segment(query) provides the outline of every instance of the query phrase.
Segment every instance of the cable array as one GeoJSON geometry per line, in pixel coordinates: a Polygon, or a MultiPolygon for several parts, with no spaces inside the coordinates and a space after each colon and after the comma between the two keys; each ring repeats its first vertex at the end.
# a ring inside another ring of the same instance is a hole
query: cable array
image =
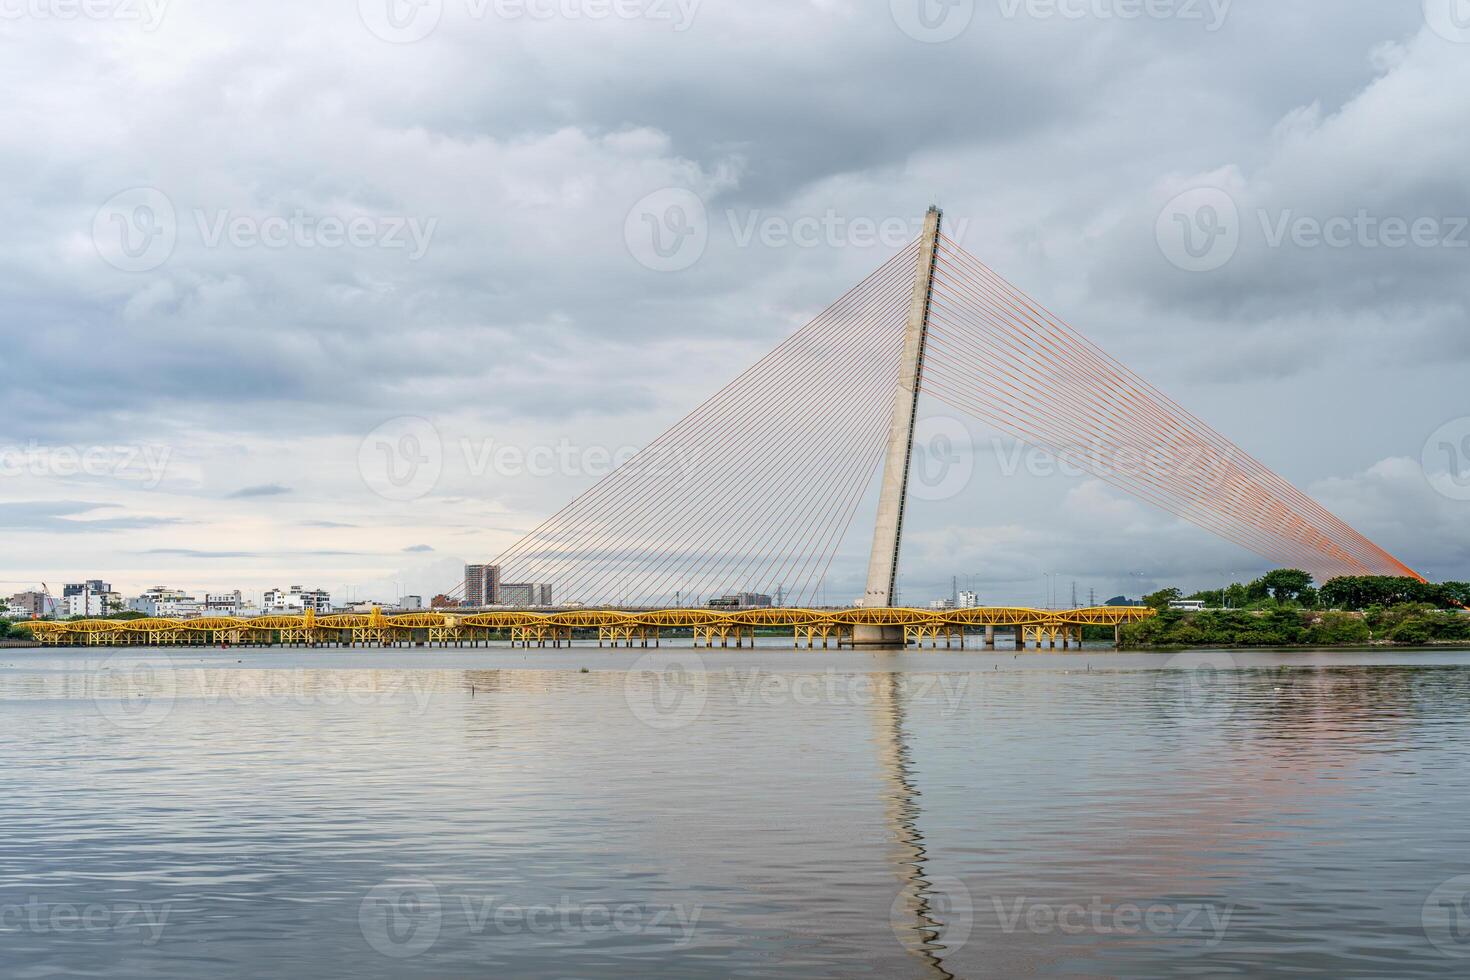
{"type": "Polygon", "coordinates": [[[1279,563],[1312,571],[1321,581],[1333,576],[1373,574],[1418,577],[1416,573],[1104,352],[943,235],[936,258],[922,389],[935,397],[1194,524],[1279,563]]]}
{"type": "Polygon", "coordinates": [[[795,606],[813,602],[882,456],[917,266],[916,242],[892,257],[844,296],[624,464],[495,559],[504,582],[551,583],[557,602],[634,607],[686,605],[733,592],[778,593],[795,606]]]}

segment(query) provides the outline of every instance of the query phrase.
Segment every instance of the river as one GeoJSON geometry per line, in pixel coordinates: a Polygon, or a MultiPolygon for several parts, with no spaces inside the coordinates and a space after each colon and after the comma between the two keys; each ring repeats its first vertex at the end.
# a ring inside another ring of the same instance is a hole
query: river
{"type": "Polygon", "coordinates": [[[1183,654],[800,651],[765,641],[757,650],[230,650],[0,650],[0,976],[39,976],[784,977],[1176,976],[1180,975],[1465,976],[1470,966],[1470,652],[1191,652],[1183,654]]]}

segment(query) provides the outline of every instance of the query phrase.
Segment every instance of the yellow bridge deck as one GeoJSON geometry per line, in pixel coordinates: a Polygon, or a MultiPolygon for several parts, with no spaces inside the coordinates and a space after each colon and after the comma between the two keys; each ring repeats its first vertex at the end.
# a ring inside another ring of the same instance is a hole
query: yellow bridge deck
{"type": "Polygon", "coordinates": [[[1152,610],[1135,607],[1104,607],[1062,610],[989,607],[948,610],[889,608],[824,610],[820,609],[775,608],[732,611],[687,608],[637,611],[578,609],[555,612],[509,611],[462,613],[436,611],[386,615],[376,608],[370,614],[288,615],[178,619],[35,621],[23,625],[44,645],[115,645],[326,644],[472,643],[507,634],[513,642],[561,645],[576,631],[597,630],[599,641],[626,642],[657,640],[664,629],[692,630],[695,643],[734,640],[739,645],[758,630],[791,629],[794,641],[843,640],[858,625],[903,627],[909,641],[963,636],[966,630],[1000,627],[1015,628],[1022,639],[1079,640],[1082,626],[1119,626],[1155,615],[1152,610]]]}

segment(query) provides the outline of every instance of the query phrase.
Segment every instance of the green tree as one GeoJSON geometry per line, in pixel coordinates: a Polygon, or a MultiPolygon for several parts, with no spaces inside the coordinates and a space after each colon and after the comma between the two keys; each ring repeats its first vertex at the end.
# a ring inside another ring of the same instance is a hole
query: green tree
{"type": "Polygon", "coordinates": [[[1175,587],[1169,587],[1150,594],[1143,597],[1144,604],[1150,608],[1160,611],[1169,610],[1170,604],[1183,598],[1182,591],[1175,587]]]}
{"type": "Polygon", "coordinates": [[[1268,573],[1251,586],[1252,590],[1262,592],[1278,602],[1299,601],[1305,591],[1313,585],[1313,578],[1309,573],[1296,569],[1277,569],[1268,573]]]}

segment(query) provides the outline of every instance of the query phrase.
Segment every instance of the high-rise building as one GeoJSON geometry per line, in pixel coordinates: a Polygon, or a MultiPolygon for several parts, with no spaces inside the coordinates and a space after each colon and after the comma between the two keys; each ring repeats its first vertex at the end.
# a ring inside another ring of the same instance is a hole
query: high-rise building
{"type": "Polygon", "coordinates": [[[498,601],[496,605],[509,606],[521,608],[538,607],[551,607],[553,590],[551,584],[535,583],[501,583],[498,590],[498,601]]]}
{"type": "Polygon", "coordinates": [[[708,604],[709,608],[770,608],[772,604],[772,599],[768,594],[744,593],[728,594],[719,598],[709,600],[708,604]]]}
{"type": "Polygon", "coordinates": [[[506,604],[501,597],[500,567],[496,565],[484,564],[465,565],[465,606],[478,607],[506,604]]]}

